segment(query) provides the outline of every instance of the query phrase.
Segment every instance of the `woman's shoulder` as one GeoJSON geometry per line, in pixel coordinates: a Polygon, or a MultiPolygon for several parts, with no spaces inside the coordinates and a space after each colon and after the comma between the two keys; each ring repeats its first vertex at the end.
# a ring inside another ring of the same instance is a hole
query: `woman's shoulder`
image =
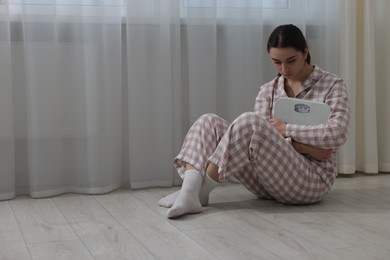
{"type": "Polygon", "coordinates": [[[334,73],[324,70],[317,66],[316,65],[315,70],[316,74],[314,84],[316,90],[322,92],[320,93],[340,92],[345,92],[347,91],[347,87],[344,80],[338,75],[334,73]]]}

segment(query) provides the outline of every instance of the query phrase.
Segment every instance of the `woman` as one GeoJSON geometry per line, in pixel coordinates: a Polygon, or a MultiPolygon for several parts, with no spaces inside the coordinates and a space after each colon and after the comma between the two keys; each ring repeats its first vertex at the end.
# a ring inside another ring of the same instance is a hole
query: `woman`
{"type": "Polygon", "coordinates": [[[278,72],[278,76],[261,87],[255,102],[254,112],[246,112],[230,123],[214,114],[207,114],[200,117],[189,130],[179,155],[174,159],[174,165],[184,181],[180,190],[161,199],[158,205],[169,208],[167,217],[172,218],[191,213],[199,213],[208,204],[209,194],[220,182],[228,180],[233,175],[238,181],[259,198],[274,199],[285,204],[306,204],[318,202],[328,193],[337,175],[336,162],[336,150],[346,142],[349,120],[349,104],[346,87],[342,79],[337,76],[310,64],[310,56],[306,40],[299,28],[293,25],[281,25],[272,32],[268,41],[267,50],[275,68],[278,72]],[[274,104],[280,97],[290,97],[324,102],[331,107],[331,114],[327,123],[312,126],[288,124],[276,118],[272,118],[274,104]]]}

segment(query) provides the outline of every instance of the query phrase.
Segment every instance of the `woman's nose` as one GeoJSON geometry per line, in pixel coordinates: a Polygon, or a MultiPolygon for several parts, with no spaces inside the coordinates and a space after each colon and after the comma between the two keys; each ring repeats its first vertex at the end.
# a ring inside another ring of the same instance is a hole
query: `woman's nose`
{"type": "Polygon", "coordinates": [[[282,67],[282,72],[286,72],[288,70],[288,66],[287,65],[282,63],[281,69],[282,67]]]}

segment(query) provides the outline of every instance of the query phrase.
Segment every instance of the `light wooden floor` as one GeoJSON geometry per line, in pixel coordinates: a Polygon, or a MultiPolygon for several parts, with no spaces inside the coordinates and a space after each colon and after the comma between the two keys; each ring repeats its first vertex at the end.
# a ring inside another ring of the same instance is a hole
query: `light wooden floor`
{"type": "Polygon", "coordinates": [[[279,204],[274,201],[258,200],[238,184],[228,184],[213,191],[211,195],[210,204],[202,214],[191,215],[175,220],[166,220],[165,215],[166,209],[157,206],[158,199],[178,189],[177,188],[134,191],[122,190],[103,195],[94,196],[69,194],[45,199],[33,199],[26,197],[18,197],[13,200],[0,202],[0,259],[136,259],[224,259],[300,259],[344,259],[363,260],[379,259],[390,260],[390,174],[383,174],[374,177],[360,176],[338,178],[333,189],[323,202],[308,206],[288,206],[279,204]]]}

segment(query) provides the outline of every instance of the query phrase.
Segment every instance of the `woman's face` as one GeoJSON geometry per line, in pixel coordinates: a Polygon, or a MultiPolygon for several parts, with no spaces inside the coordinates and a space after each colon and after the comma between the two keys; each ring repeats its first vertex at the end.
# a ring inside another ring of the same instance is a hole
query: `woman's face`
{"type": "Polygon", "coordinates": [[[299,78],[306,62],[308,51],[306,48],[304,52],[302,52],[290,47],[286,48],[270,48],[269,54],[274,66],[279,73],[289,80],[299,80],[299,78]]]}

